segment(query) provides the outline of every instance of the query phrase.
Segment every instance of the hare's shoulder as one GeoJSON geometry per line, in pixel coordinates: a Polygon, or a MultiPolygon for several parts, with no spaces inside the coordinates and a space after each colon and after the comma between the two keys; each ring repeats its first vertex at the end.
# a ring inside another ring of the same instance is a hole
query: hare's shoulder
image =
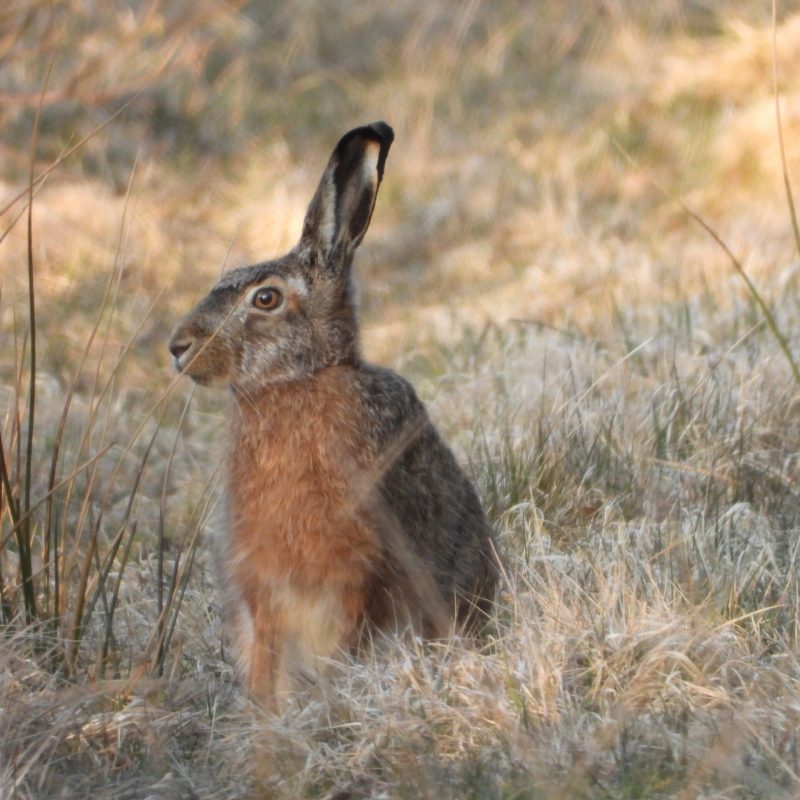
{"type": "Polygon", "coordinates": [[[363,366],[359,375],[359,390],[362,418],[370,444],[383,465],[382,471],[387,479],[396,479],[404,472],[407,479],[403,481],[411,491],[435,492],[438,484],[462,483],[463,477],[452,453],[442,439],[429,417],[426,409],[409,382],[389,369],[375,366],[363,366]]]}
{"type": "Polygon", "coordinates": [[[366,428],[365,432],[375,447],[382,448],[404,433],[410,434],[430,425],[426,410],[410,383],[392,370],[374,365],[362,365],[358,373],[358,395],[362,412],[365,418],[366,428]]]}

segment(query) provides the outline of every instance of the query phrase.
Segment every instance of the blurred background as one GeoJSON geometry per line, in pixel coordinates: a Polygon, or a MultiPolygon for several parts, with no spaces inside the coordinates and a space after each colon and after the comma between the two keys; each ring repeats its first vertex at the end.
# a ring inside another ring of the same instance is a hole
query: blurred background
{"type": "MultiPolygon", "coordinates": [[[[116,2],[7,0],[0,11],[0,194],[4,206],[26,187],[37,106],[42,101],[34,158],[37,176],[64,158],[37,187],[35,225],[38,289],[58,307],[40,319],[55,366],[82,340],[81,323],[99,302],[112,263],[123,269],[118,324],[122,337],[163,288],[138,340],[152,366],[168,363],[163,341],[176,315],[190,306],[224,268],[274,256],[296,241],[305,208],[332,147],[344,130],[367,121],[385,118],[397,132],[371,231],[358,259],[370,356],[392,359],[423,337],[453,338],[465,327],[520,318],[602,338],[616,309],[652,317],[662,304],[686,300],[727,305],[742,288],[725,256],[669,196],[678,195],[720,232],[757,281],[762,274],[794,284],[794,249],[784,193],[774,107],[772,10],[768,2],[582,0],[568,3],[407,0],[383,4],[308,2],[116,2]]],[[[800,158],[800,16],[797,2],[779,2],[777,12],[778,75],[789,176],[795,176],[800,158]]],[[[15,304],[24,290],[25,224],[10,225],[21,203],[4,213],[3,304],[15,304]]]]}

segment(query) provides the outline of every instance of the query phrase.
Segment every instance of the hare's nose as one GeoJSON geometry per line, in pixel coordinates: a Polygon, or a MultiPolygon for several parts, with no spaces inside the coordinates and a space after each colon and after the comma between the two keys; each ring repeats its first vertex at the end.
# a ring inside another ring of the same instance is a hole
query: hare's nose
{"type": "Polygon", "coordinates": [[[169,349],[173,356],[178,360],[191,346],[193,340],[187,340],[174,340],[170,342],[169,349]]]}

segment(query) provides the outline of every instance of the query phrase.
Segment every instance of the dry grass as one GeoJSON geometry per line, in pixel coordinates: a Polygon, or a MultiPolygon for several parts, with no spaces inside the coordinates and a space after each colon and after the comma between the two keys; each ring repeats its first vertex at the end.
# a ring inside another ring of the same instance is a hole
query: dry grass
{"type": "MultiPolygon", "coordinates": [[[[11,493],[1,495],[0,797],[643,798],[791,798],[800,793],[800,554],[800,388],[761,309],[723,251],[655,182],[681,197],[719,232],[748,274],[797,359],[799,263],[783,187],[774,109],[771,10],[748,3],[494,3],[403,0],[385,7],[297,2],[243,6],[183,2],[115,4],[102,12],[77,0],[33,4],[11,1],[0,12],[0,253],[0,427],[11,493]],[[411,378],[477,481],[502,543],[506,577],[484,650],[390,639],[355,664],[333,665],[330,680],[300,695],[280,718],[254,712],[235,686],[223,641],[207,541],[217,519],[217,474],[226,398],[174,383],[164,342],[175,319],[226,266],[263,257],[291,245],[321,166],[336,136],[353,124],[382,117],[398,132],[371,231],[359,257],[368,353],[411,378]],[[29,243],[36,283],[37,336],[36,411],[31,457],[31,568],[39,620],[26,625],[17,517],[25,503],[30,378],[27,266],[29,243]],[[31,243],[25,231],[27,178],[37,104],[42,100],[34,174],[104,125],[36,185],[31,243]]],[[[800,47],[800,8],[779,3],[777,39],[786,160],[791,180],[800,166],[800,90],[791,77],[800,47]]]]}

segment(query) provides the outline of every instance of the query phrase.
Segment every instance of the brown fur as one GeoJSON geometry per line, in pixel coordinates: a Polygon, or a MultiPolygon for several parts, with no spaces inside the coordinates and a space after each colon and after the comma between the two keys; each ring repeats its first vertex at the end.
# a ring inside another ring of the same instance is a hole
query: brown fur
{"type": "MultiPolygon", "coordinates": [[[[335,367],[320,371],[307,381],[276,385],[252,403],[240,402],[232,427],[230,447],[229,498],[232,510],[224,560],[226,577],[239,588],[240,614],[249,613],[257,633],[241,656],[248,665],[250,688],[292,684],[288,675],[273,675],[312,664],[315,656],[329,656],[337,649],[356,646],[365,619],[380,627],[408,620],[407,597],[425,592],[422,569],[412,567],[410,554],[398,553],[398,544],[380,537],[377,485],[382,466],[369,457],[371,447],[360,428],[364,422],[357,404],[356,370],[348,367],[335,367]],[[331,626],[323,638],[305,629],[317,606],[331,626]]],[[[429,633],[445,633],[442,623],[434,621],[440,601],[435,597],[426,626],[429,633]]],[[[392,530],[383,519],[383,530],[392,530]]]]}
{"type": "Polygon", "coordinates": [[[230,580],[241,587],[241,598],[254,620],[259,620],[260,662],[286,657],[272,641],[275,637],[303,640],[303,631],[292,629],[295,607],[324,603],[347,618],[338,635],[307,649],[328,657],[337,646],[351,644],[355,639],[357,624],[362,615],[370,576],[381,549],[375,535],[350,502],[359,467],[358,454],[364,450],[352,412],[348,413],[345,369],[323,371],[309,386],[297,382],[278,386],[258,398],[256,404],[240,403],[231,434],[229,499],[232,508],[226,571],[230,580]]]}

